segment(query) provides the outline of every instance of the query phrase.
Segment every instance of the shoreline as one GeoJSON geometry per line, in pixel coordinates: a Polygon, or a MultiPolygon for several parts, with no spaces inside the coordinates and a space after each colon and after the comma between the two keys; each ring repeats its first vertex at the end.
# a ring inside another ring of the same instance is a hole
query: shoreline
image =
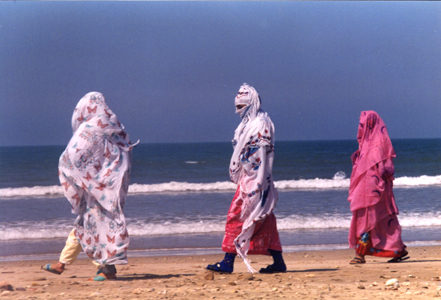
{"type": "MultiPolygon", "coordinates": [[[[221,247],[187,247],[165,248],[142,248],[129,249],[128,254],[128,258],[149,257],[182,256],[196,256],[218,254],[223,254],[221,247]]],[[[61,251],[64,246],[65,240],[60,238],[59,252],[45,252],[28,254],[0,255],[0,263],[5,262],[28,261],[33,261],[58,260],[61,251]]],[[[319,252],[326,251],[349,250],[347,242],[343,244],[315,244],[293,245],[283,245],[283,253],[300,252],[319,252]]],[[[441,240],[432,240],[430,241],[405,241],[406,247],[430,247],[441,246],[441,240]]],[[[80,252],[78,259],[88,259],[84,252],[80,252]]],[[[35,248],[41,245],[35,244],[35,248]]]]}
{"type": "MultiPolygon", "coordinates": [[[[222,253],[216,254],[137,257],[130,258],[127,265],[117,266],[118,280],[100,282],[88,281],[95,274],[96,269],[88,259],[79,259],[73,264],[67,267],[63,274],[57,275],[39,269],[43,263],[53,263],[57,260],[43,261],[39,260],[0,262],[0,280],[12,285],[13,291],[0,291],[0,299],[127,299],[233,299],[355,299],[426,299],[441,296],[441,247],[437,246],[408,247],[410,259],[399,263],[387,263],[387,259],[367,256],[365,264],[350,265],[349,261],[354,257],[354,249],[338,250],[308,251],[288,252],[283,254],[288,268],[288,272],[275,274],[258,274],[250,275],[241,259],[236,258],[235,269],[232,274],[218,274],[205,270],[206,265],[222,260],[222,253]],[[400,284],[393,286],[386,286],[386,282],[391,279],[397,279],[400,284]]],[[[254,268],[259,269],[273,262],[270,256],[250,256],[254,268]]]]}

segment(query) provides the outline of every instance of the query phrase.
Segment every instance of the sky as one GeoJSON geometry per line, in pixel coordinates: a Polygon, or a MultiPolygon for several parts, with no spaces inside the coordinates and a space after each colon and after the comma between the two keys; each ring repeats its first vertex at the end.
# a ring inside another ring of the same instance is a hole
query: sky
{"type": "Polygon", "coordinates": [[[102,91],[109,106],[117,115],[132,139],[142,143],[229,142],[240,120],[234,109],[234,98],[241,84],[245,82],[255,87],[262,99],[262,108],[269,113],[276,127],[276,140],[309,140],[356,139],[360,111],[376,110],[386,123],[391,138],[441,138],[441,2],[313,1],[256,2],[244,1],[175,2],[125,1],[96,2],[92,1],[0,1],[0,146],[66,145],[72,136],[71,117],[77,102],[89,91],[102,91]]]}

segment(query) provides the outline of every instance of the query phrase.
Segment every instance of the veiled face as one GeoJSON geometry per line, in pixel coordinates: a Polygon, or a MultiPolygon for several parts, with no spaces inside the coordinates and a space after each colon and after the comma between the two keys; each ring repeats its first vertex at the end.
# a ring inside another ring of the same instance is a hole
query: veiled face
{"type": "Polygon", "coordinates": [[[250,93],[247,87],[246,86],[242,86],[239,90],[236,96],[235,101],[236,113],[237,113],[242,116],[244,116],[243,115],[250,103],[250,93]]]}
{"type": "Polygon", "coordinates": [[[380,127],[380,122],[384,123],[375,111],[363,111],[360,116],[359,126],[358,128],[357,139],[359,144],[364,143],[364,141],[368,141],[372,139],[375,135],[382,134],[384,135],[385,126],[380,127]]]}
{"type": "Polygon", "coordinates": [[[244,86],[242,86],[239,90],[236,96],[235,102],[236,108],[238,108],[239,109],[249,105],[250,94],[248,88],[244,86]]]}
{"type": "Polygon", "coordinates": [[[358,143],[360,143],[362,139],[364,131],[364,126],[366,125],[362,123],[362,120],[360,116],[360,121],[359,123],[357,137],[358,143]]]}
{"type": "Polygon", "coordinates": [[[239,98],[245,97],[246,98],[249,93],[249,91],[248,87],[244,85],[245,86],[241,86],[236,97],[239,98]]]}

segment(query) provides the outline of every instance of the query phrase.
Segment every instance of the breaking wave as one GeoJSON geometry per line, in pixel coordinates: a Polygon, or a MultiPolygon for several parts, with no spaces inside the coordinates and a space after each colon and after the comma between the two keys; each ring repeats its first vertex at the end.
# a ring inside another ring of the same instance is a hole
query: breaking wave
{"type": "MultiPolygon", "coordinates": [[[[180,182],[172,181],[172,182],[156,184],[132,184],[129,188],[129,194],[171,193],[184,192],[228,192],[236,190],[236,185],[230,182],[196,183],[180,182]]],[[[287,180],[275,181],[276,188],[280,190],[316,190],[339,189],[348,189],[350,180],[346,176],[345,172],[337,172],[332,179],[323,179],[319,178],[311,179],[287,180]]],[[[63,192],[60,186],[36,186],[32,187],[6,188],[0,189],[0,198],[17,197],[31,197],[54,196],[62,196],[63,192]]],[[[441,175],[435,176],[430,176],[424,175],[417,177],[400,177],[395,179],[394,184],[394,188],[418,188],[434,186],[441,186],[441,175]]]]}
{"type": "MultiPolygon", "coordinates": [[[[127,218],[128,229],[131,236],[185,235],[188,234],[203,234],[221,232],[225,231],[225,216],[193,216],[190,218],[174,218],[158,220],[153,221],[146,218],[127,218]]],[[[23,239],[30,240],[60,238],[65,238],[72,229],[73,219],[63,219],[49,222],[41,221],[25,221],[13,223],[0,223],[0,241],[23,239]]],[[[283,231],[298,230],[314,230],[325,231],[331,229],[349,229],[351,218],[351,213],[345,214],[300,215],[291,215],[284,217],[278,217],[277,222],[278,229],[283,231]]],[[[403,228],[410,227],[416,228],[435,227],[441,226],[441,213],[431,212],[424,213],[404,213],[399,215],[400,224],[403,228]]]]}

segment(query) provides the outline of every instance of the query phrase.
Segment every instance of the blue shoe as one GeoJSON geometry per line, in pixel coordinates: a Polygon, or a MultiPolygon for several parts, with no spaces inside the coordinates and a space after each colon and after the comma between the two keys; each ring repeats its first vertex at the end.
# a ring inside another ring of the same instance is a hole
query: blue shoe
{"type": "Polygon", "coordinates": [[[233,272],[233,268],[229,268],[226,266],[218,262],[212,265],[209,265],[205,268],[211,271],[222,273],[231,273],[233,272]]]}

